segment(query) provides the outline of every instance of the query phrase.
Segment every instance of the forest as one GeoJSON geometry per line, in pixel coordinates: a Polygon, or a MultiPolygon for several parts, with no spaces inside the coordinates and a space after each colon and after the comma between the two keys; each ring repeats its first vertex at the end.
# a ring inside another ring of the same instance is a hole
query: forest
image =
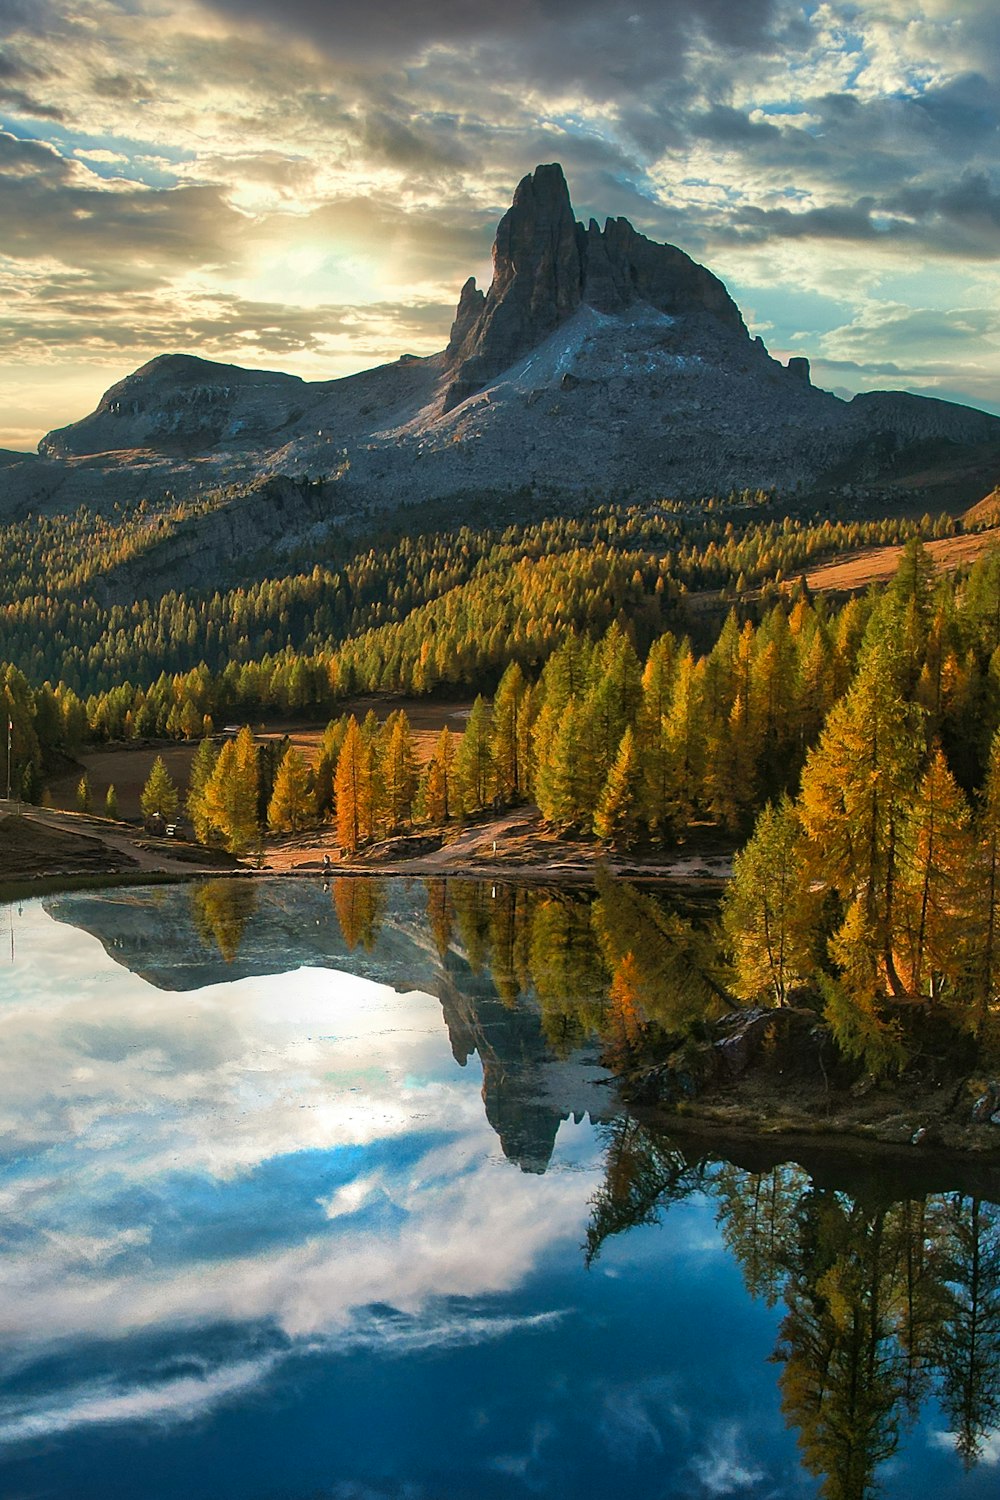
{"type": "Polygon", "coordinates": [[[2,670],[11,729],[13,783],[29,801],[40,798],[47,764],[89,742],[168,737],[199,741],[188,787],[174,788],[159,762],[142,804],[171,818],[182,805],[198,839],[244,856],[265,836],[330,822],[346,856],[419,825],[433,830],[532,801],[552,828],[618,851],[670,849],[713,827],[741,847],[721,918],[732,967],[726,985],[703,993],[688,1021],[706,1016],[728,995],[746,1004],[820,1009],[844,1053],[877,1075],[904,1067],[921,1048],[928,1014],[987,1045],[998,993],[1000,882],[1000,554],[987,552],[966,574],[935,577],[920,537],[945,534],[955,522],[773,520],[763,495],[706,506],[693,522],[678,507],[614,507],[494,533],[463,530],[368,548],[344,563],[198,600],[168,593],[148,609],[157,634],[145,637],[142,619],[82,597],[89,546],[106,562],[143,521],[131,515],[98,532],[74,521],[45,599],[37,593],[45,552],[13,529],[5,556],[7,649],[17,644],[19,623],[35,617],[34,665],[58,659],[71,638],[78,672],[152,671],[167,650],[199,657],[193,666],[82,693],[69,682],[30,675],[23,653],[2,670]],[[404,712],[359,721],[336,706],[358,692],[430,694],[446,688],[477,693],[463,733],[444,729],[422,765],[404,712]],[[893,584],[838,603],[812,597],[800,574],[804,565],[853,544],[909,538],[893,584]],[[220,738],[219,722],[250,723],[264,712],[330,717],[314,766],[289,745],[259,744],[250,729],[220,738]],[[250,656],[278,627],[283,642],[275,655],[250,656]]]}
{"type": "Polygon", "coordinates": [[[282,561],[288,572],[278,573],[273,555],[243,567],[231,587],[198,590],[134,579],[128,564],[156,555],[157,546],[196,511],[179,505],[151,511],[144,503],[105,514],[81,510],[69,517],[32,516],[0,526],[0,659],[18,666],[34,683],[57,682],[86,698],[129,684],[146,689],[160,678],[208,668],[226,712],[266,706],[295,708],[330,701],[330,678],[335,689],[423,692],[442,684],[487,688],[507,663],[503,644],[513,632],[522,666],[537,666],[565,625],[593,633],[624,611],[641,647],[666,625],[690,631],[686,597],[717,593],[737,599],[759,586],[774,588],[811,565],[854,547],[949,535],[957,524],[948,516],[868,521],[786,516],[769,497],[736,496],[692,510],[670,501],[654,506],[603,505],[583,514],[496,530],[465,527],[409,536],[392,527],[364,543],[336,532],[299,559],[294,551],[282,561]],[[290,684],[288,676],[299,658],[310,669],[290,684]]]}

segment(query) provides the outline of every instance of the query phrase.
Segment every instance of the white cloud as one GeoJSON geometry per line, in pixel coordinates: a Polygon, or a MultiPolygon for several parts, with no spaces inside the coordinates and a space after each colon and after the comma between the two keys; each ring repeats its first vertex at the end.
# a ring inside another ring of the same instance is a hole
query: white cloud
{"type": "MultiPolygon", "coordinates": [[[[515,1288],[557,1243],[580,1244],[587,1216],[586,1181],[599,1171],[599,1148],[588,1125],[563,1124],[559,1149],[574,1170],[533,1176],[497,1160],[495,1138],[484,1116],[477,1068],[456,1069],[437,1001],[333,970],[308,969],[178,994],[156,989],[110,960],[95,939],[75,930],[72,943],[34,903],[16,921],[17,966],[0,1002],[0,1092],[6,1168],[0,1173],[0,1200],[10,1238],[0,1266],[0,1327],[6,1359],[31,1359],[54,1345],[229,1324],[267,1326],[299,1347],[314,1340],[405,1347],[504,1336],[505,1322],[475,1311],[448,1312],[452,1299],[478,1300],[515,1288]],[[212,1225],[219,1213],[240,1224],[239,1236],[215,1242],[212,1225]],[[287,1165],[304,1161],[302,1192],[288,1200],[287,1165]],[[203,1227],[196,1205],[206,1191],[217,1205],[203,1227]],[[387,1305],[397,1310],[388,1320],[370,1311],[387,1305]]],[[[122,1393],[87,1393],[84,1412],[109,1411],[122,1393]]],[[[185,1406],[187,1387],[169,1387],[167,1406],[185,1406]]]]}
{"type": "MultiPolygon", "coordinates": [[[[1000,1431],[992,1431],[983,1434],[976,1461],[988,1468],[1000,1467],[1000,1431]]],[[[938,1430],[929,1434],[930,1446],[949,1451],[957,1451],[957,1436],[953,1433],[938,1430]]]]}
{"type": "Polygon", "coordinates": [[[54,1399],[43,1399],[32,1404],[0,1406],[0,1445],[54,1437],[83,1427],[137,1421],[164,1424],[195,1419],[220,1402],[237,1397],[259,1385],[276,1367],[278,1356],[245,1361],[197,1375],[190,1375],[125,1389],[109,1382],[61,1390],[54,1399]]]}
{"type": "Polygon", "coordinates": [[[754,1465],[748,1455],[749,1437],[736,1423],[725,1423],[711,1434],[707,1452],[691,1459],[691,1467],[705,1494],[714,1500],[752,1489],[764,1479],[765,1472],[754,1465]]]}

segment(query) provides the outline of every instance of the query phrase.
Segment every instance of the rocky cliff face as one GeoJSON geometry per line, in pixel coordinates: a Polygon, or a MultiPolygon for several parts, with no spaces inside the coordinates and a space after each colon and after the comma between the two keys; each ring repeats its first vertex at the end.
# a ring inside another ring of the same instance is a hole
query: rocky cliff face
{"type": "Polygon", "coordinates": [[[552,163],[523,178],[497,228],[491,285],[484,294],[470,277],[462,289],[447,349],[426,359],[408,356],[342,380],[308,383],[279,373],[242,370],[184,355],[160,356],[111,388],[91,416],[45,438],[38,458],[0,454],[0,512],[163,494],[179,497],[218,486],[245,491],[245,528],[234,523],[232,545],[253,551],[259,515],[290,540],[309,540],[310,528],[407,501],[458,496],[476,504],[503,491],[561,492],[696,497],[747,487],[799,490],[906,483],[907,468],[976,474],[962,504],[992,488],[1000,471],[1000,419],[957,405],[896,393],[870,393],[847,403],[812,385],[804,357],[782,365],[753,337],[722,282],[678,248],[649,241],[622,218],[578,224],[561,168],[552,163]],[[287,476],[319,483],[320,502],[301,484],[302,501],[266,513],[257,482],[287,476]]]}
{"type": "Polygon", "coordinates": [[[638,233],[625,218],[609,219],[603,232],[593,218],[586,229],[575,220],[562,167],[556,164],[540,166],[518,184],[511,206],[498,225],[493,251],[493,276],[488,294],[481,293],[472,277],[463,287],[445,359],[452,378],[445,394],[444,411],[451,409],[543,341],[584,303],[607,315],[621,315],[640,302],[669,315],[705,311],[733,330],[747,337],[742,317],[721,281],[674,246],[656,244],[638,233]]]}
{"type": "Polygon", "coordinates": [[[276,372],[246,370],[185,355],[160,356],[108,389],[92,416],[48,435],[40,445],[39,453],[48,458],[65,458],[121,449],[150,448],[183,456],[252,432],[256,438],[275,432],[303,415],[309,386],[298,377],[276,372]]]}

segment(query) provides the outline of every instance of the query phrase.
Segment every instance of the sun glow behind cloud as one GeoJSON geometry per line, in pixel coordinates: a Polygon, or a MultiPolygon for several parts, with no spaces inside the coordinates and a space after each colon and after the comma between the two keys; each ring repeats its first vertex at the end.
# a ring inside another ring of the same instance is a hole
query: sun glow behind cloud
{"type": "Polygon", "coordinates": [[[626,214],[642,231],[677,243],[721,274],[749,313],[766,298],[767,340],[776,353],[808,353],[822,381],[856,389],[891,383],[994,405],[1000,365],[998,121],[1000,26],[992,0],[833,0],[803,8],[786,0],[753,0],[736,12],[716,1],[520,0],[503,10],[435,3],[360,7],[300,0],[59,0],[33,8],[0,3],[0,390],[17,384],[21,368],[47,371],[4,416],[8,443],[80,414],[74,365],[105,372],[89,397],[153,353],[179,349],[322,378],[444,344],[459,287],[470,272],[484,275],[493,227],[518,179],[542,160],[562,160],[579,214],[626,214]],[[935,335],[926,319],[920,347],[900,336],[931,312],[942,314],[935,335]],[[807,288],[815,298],[809,322],[798,319],[795,294],[807,288]],[[976,327],[960,314],[971,307],[984,313],[976,327]]]}

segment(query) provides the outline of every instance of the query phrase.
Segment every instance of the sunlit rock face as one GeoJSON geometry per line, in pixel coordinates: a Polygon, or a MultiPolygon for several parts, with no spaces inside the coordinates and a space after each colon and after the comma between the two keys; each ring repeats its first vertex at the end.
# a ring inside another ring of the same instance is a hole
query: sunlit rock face
{"type": "Polygon", "coordinates": [[[107,390],[92,416],[46,436],[39,447],[43,457],[62,458],[122,449],[155,448],[182,456],[253,432],[259,439],[302,417],[309,387],[299,377],[273,372],[248,370],[184,355],[167,355],[156,358],[107,390]]]}

